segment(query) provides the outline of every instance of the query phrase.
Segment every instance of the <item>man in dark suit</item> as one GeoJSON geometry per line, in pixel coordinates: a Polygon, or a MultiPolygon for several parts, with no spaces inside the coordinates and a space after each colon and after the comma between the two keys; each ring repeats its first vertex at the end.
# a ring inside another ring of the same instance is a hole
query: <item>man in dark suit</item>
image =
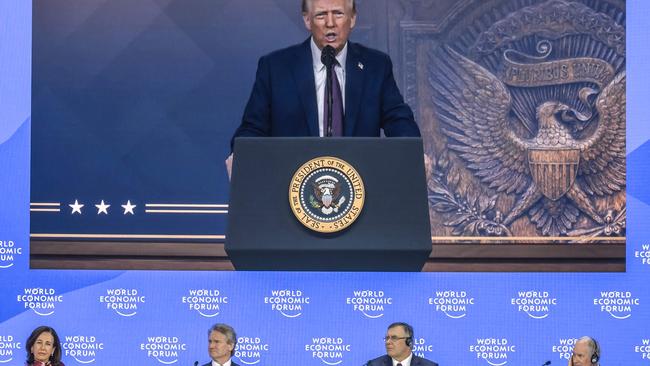
{"type": "MultiPolygon", "coordinates": [[[[335,109],[331,114],[342,113],[342,125],[338,131],[334,129],[333,136],[379,136],[383,129],[385,136],[420,136],[419,129],[414,119],[412,110],[404,101],[395,81],[389,56],[381,52],[347,41],[356,21],[356,9],[354,0],[303,0],[302,5],[303,20],[311,35],[305,42],[263,56],[259,61],[255,82],[240,125],[234,134],[230,144],[234,145],[235,138],[245,136],[327,136],[327,124],[326,81],[335,79],[331,88],[339,93],[343,109],[335,109]],[[327,46],[334,48],[336,60],[333,67],[331,79],[327,79],[326,67],[321,60],[322,51],[327,46]]],[[[230,156],[226,164],[230,167],[231,161],[230,156]]]]}
{"type": "Polygon", "coordinates": [[[217,323],[208,330],[208,350],[211,360],[211,361],[202,366],[240,366],[231,360],[234,352],[237,341],[237,337],[234,329],[229,325],[221,323],[217,323]]]}
{"type": "Polygon", "coordinates": [[[387,354],[370,361],[365,366],[437,366],[439,364],[417,356],[412,353],[413,341],[413,329],[409,324],[401,322],[397,322],[390,325],[389,326],[384,340],[387,354]]]}

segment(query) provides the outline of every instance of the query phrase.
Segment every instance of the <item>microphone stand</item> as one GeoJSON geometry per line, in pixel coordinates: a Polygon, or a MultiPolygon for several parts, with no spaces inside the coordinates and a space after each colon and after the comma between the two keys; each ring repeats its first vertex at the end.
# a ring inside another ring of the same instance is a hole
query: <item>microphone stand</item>
{"type": "Polygon", "coordinates": [[[326,78],[325,95],[327,112],[326,131],[325,135],[328,137],[332,137],[332,117],[333,101],[332,78],[332,72],[334,72],[335,56],[335,51],[333,47],[328,45],[323,48],[321,56],[321,61],[325,64],[326,68],[326,78]]]}

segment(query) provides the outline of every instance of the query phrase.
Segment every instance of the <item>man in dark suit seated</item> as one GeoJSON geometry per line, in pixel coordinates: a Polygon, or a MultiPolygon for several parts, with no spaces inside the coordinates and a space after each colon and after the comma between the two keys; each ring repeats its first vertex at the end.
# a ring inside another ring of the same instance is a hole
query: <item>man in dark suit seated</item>
{"type": "Polygon", "coordinates": [[[382,356],[368,362],[365,366],[436,366],[439,364],[417,356],[412,353],[413,341],[413,329],[409,324],[401,322],[397,322],[390,325],[384,338],[387,355],[382,356]]]}
{"type": "MultiPolygon", "coordinates": [[[[388,55],[356,43],[348,42],[348,38],[356,22],[356,8],[354,0],[302,0],[303,23],[312,35],[303,43],[273,52],[260,58],[254,85],[241,122],[231,141],[232,146],[237,137],[250,136],[338,136],[379,137],[382,130],[387,137],[398,136],[419,137],[420,133],[411,109],[404,101],[393,76],[392,63],[388,55]],[[327,79],[327,68],[322,60],[323,51],[328,46],[332,47],[335,58],[331,71],[331,77],[327,79]],[[332,108],[329,114],[326,90],[328,80],[332,91],[332,108]]],[[[232,155],[226,161],[229,173],[232,162],[232,155]]]]}
{"type": "Polygon", "coordinates": [[[240,366],[231,360],[237,341],[237,337],[234,329],[229,325],[221,323],[217,323],[208,330],[208,350],[211,360],[211,361],[202,366],[240,366]]]}

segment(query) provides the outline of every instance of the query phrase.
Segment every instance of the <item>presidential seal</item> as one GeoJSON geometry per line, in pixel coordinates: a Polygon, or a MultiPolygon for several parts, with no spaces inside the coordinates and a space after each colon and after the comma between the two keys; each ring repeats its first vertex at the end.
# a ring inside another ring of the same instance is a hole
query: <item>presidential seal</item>
{"type": "Polygon", "coordinates": [[[333,157],[317,157],[303,164],[296,172],[291,181],[289,189],[289,204],[296,218],[306,227],[314,231],[325,233],[331,233],[340,231],[351,225],[359,216],[363,207],[365,196],[365,189],[360,175],[350,164],[343,160],[333,157]]]}

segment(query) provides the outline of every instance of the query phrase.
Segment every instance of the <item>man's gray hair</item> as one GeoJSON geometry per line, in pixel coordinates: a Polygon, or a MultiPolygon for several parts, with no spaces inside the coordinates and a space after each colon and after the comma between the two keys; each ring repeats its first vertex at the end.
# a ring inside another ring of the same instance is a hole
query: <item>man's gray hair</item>
{"type": "MultiPolygon", "coordinates": [[[[309,6],[313,0],[302,0],[302,6],[301,6],[303,14],[308,12],[309,8],[309,6]]],[[[353,13],[356,13],[356,1],[354,0],[347,0],[348,6],[352,8],[353,13]]]]}
{"type": "Polygon", "coordinates": [[[227,343],[233,345],[233,351],[230,353],[233,354],[234,352],[234,347],[237,343],[237,336],[234,328],[226,324],[222,323],[217,323],[212,326],[208,331],[208,337],[214,331],[218,332],[226,336],[227,343]]]}

